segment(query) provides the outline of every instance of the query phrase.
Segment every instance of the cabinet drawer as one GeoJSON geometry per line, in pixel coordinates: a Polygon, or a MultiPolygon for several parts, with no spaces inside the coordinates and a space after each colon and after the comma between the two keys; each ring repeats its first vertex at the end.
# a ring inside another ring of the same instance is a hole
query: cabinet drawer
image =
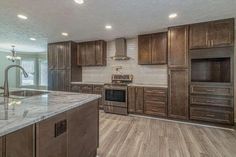
{"type": "Polygon", "coordinates": [[[74,92],[82,92],[82,86],[80,85],[71,85],[71,91],[74,92]]]}
{"type": "Polygon", "coordinates": [[[233,107],[233,99],[231,98],[223,98],[215,97],[199,96],[191,96],[190,98],[190,102],[191,104],[202,105],[216,106],[221,107],[233,107]]]}
{"type": "Polygon", "coordinates": [[[232,124],[233,122],[233,113],[229,111],[219,110],[214,109],[210,108],[205,108],[195,107],[191,107],[190,110],[190,119],[193,120],[199,120],[211,122],[223,123],[224,124],[232,124]]]}
{"type": "Polygon", "coordinates": [[[167,97],[164,97],[158,96],[154,94],[144,93],[144,100],[147,101],[154,101],[163,102],[167,102],[167,97]]]}
{"type": "Polygon", "coordinates": [[[103,85],[94,85],[93,87],[93,91],[96,92],[102,92],[103,90],[103,85]]]}
{"type": "Polygon", "coordinates": [[[216,87],[218,86],[212,86],[196,85],[191,85],[190,90],[191,94],[200,94],[215,95],[229,96],[233,96],[233,89],[230,87],[220,86],[216,87]]]}
{"type": "Polygon", "coordinates": [[[166,104],[165,102],[149,101],[144,101],[144,113],[150,115],[165,116],[167,115],[167,111],[166,104]]]}
{"type": "Polygon", "coordinates": [[[166,97],[167,95],[167,89],[161,88],[151,88],[145,87],[144,89],[144,93],[148,95],[149,94],[153,95],[166,97]]]}

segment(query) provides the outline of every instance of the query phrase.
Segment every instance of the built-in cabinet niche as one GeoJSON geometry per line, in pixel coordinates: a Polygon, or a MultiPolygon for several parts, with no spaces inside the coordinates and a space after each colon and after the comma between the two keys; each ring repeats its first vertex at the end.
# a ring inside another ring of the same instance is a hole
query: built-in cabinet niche
{"type": "Polygon", "coordinates": [[[211,82],[226,83],[230,83],[230,78],[231,74],[230,69],[230,58],[211,58],[209,59],[192,59],[191,62],[191,82],[211,82]]]}

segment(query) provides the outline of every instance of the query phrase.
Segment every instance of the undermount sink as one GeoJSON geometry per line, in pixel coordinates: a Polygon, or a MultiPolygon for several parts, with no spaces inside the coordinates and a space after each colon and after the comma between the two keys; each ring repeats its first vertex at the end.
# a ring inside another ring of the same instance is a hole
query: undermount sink
{"type": "MultiPolygon", "coordinates": [[[[9,97],[18,98],[32,97],[33,96],[41,95],[49,93],[49,92],[44,91],[30,90],[20,90],[16,91],[13,91],[9,92],[9,97]]],[[[0,95],[3,96],[3,94],[0,95]]]]}

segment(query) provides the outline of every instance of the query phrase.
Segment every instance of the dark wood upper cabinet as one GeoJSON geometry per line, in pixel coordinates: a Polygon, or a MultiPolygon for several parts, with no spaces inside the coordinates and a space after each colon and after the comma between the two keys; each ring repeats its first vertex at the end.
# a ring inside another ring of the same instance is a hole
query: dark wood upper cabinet
{"type": "Polygon", "coordinates": [[[167,64],[167,33],[165,32],[166,33],[161,33],[153,34],[152,37],[152,64],[167,64]]]}
{"type": "Polygon", "coordinates": [[[208,23],[202,23],[200,24],[194,24],[190,26],[190,36],[189,43],[190,49],[205,48],[207,48],[209,43],[208,42],[208,23]]]}
{"type": "Polygon", "coordinates": [[[106,48],[106,42],[105,42],[101,40],[100,41],[96,41],[95,44],[96,44],[95,46],[96,60],[95,58],[96,62],[96,66],[97,65],[101,66],[106,65],[106,58],[107,54],[105,53],[107,53],[106,48]]]}
{"type": "Polygon", "coordinates": [[[171,68],[187,68],[188,66],[188,26],[176,26],[178,27],[173,27],[169,28],[168,35],[168,66],[171,68]]]}
{"type": "Polygon", "coordinates": [[[138,64],[144,65],[151,64],[151,52],[152,48],[151,43],[151,35],[140,35],[138,38],[138,64]]]}
{"type": "Polygon", "coordinates": [[[217,47],[234,46],[234,19],[227,19],[225,20],[221,20],[209,22],[202,23],[190,25],[190,49],[212,48],[217,47]]]}
{"type": "Polygon", "coordinates": [[[105,66],[106,64],[106,42],[101,40],[97,41],[92,41],[80,43],[78,43],[77,54],[77,65],[82,66],[105,66]]]}
{"type": "Polygon", "coordinates": [[[92,66],[96,64],[96,56],[95,45],[96,47],[95,42],[91,41],[92,42],[87,42],[86,45],[86,52],[85,56],[86,60],[85,63],[86,61],[86,66],[92,66]]]}
{"type": "Polygon", "coordinates": [[[229,19],[231,20],[223,20],[215,21],[210,23],[209,39],[211,40],[211,47],[231,46],[234,44],[234,19],[229,19]]]}
{"type": "Polygon", "coordinates": [[[169,84],[168,109],[168,117],[182,119],[188,119],[188,77],[188,69],[170,69],[169,72],[169,84]]]}
{"type": "Polygon", "coordinates": [[[138,38],[139,55],[138,56],[138,63],[142,65],[142,64],[145,65],[166,64],[167,62],[167,34],[165,31],[164,33],[160,33],[144,35],[140,35],[138,38]]]}
{"type": "Polygon", "coordinates": [[[77,44],[73,42],[69,41],[70,42],[66,42],[52,43],[48,44],[48,89],[51,90],[70,91],[70,82],[75,81],[81,81],[82,77],[82,72],[81,67],[77,66],[77,57],[76,59],[77,53],[77,44]]]}

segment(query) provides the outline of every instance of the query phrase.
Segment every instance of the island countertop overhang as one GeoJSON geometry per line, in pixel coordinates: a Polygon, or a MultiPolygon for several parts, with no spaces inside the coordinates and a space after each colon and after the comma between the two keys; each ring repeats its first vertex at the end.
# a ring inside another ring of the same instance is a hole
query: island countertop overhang
{"type": "Polygon", "coordinates": [[[46,119],[75,108],[97,99],[101,98],[101,95],[76,93],[62,92],[52,91],[52,92],[37,96],[35,96],[23,99],[15,99],[0,97],[0,136],[3,136],[18,130],[46,119]]]}

